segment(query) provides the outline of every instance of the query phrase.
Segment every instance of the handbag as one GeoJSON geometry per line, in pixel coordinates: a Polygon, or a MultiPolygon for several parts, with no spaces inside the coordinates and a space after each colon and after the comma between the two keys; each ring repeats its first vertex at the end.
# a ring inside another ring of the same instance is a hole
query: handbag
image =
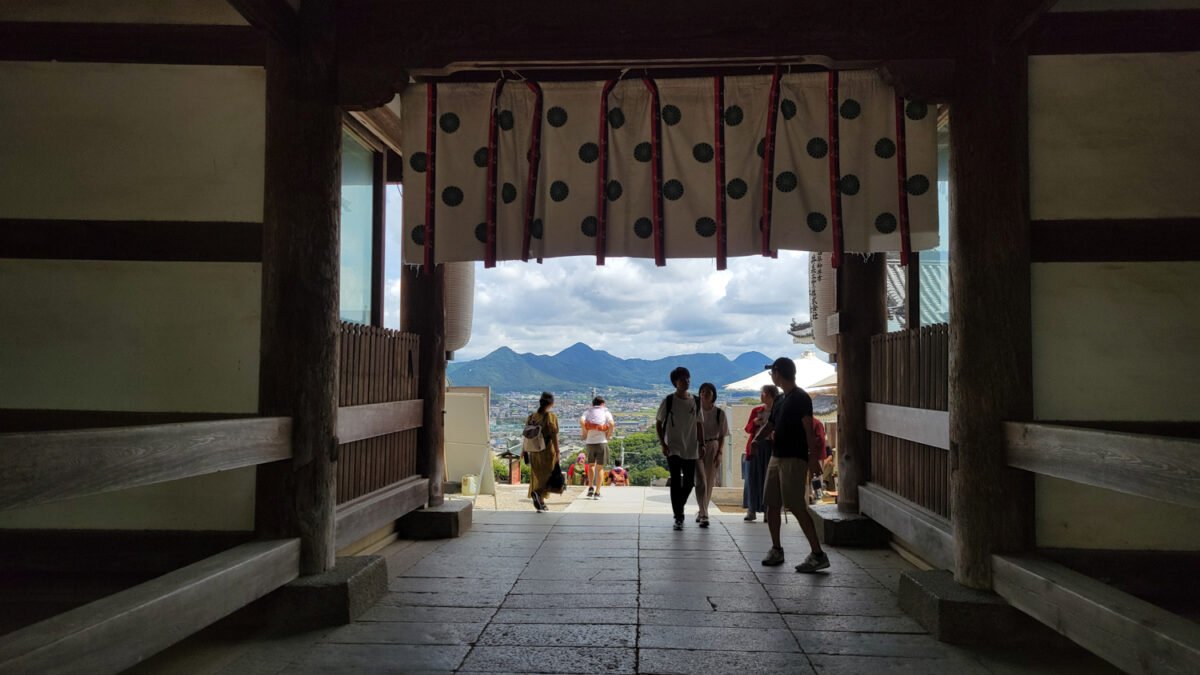
{"type": "Polygon", "coordinates": [[[547,480],[546,485],[548,491],[557,494],[562,494],[565,490],[566,481],[559,464],[555,463],[547,480]]]}
{"type": "Polygon", "coordinates": [[[522,451],[527,453],[544,451],[547,447],[542,433],[541,425],[532,423],[533,416],[530,416],[527,421],[522,433],[522,451]]]}

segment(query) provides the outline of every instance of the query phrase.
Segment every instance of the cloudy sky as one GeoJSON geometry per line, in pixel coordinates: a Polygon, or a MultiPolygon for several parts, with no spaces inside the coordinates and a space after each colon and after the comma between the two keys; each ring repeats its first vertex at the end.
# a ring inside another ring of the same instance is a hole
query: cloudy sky
{"type": "MultiPolygon", "coordinates": [[[[808,320],[808,254],[781,250],[778,260],[759,257],[730,258],[727,270],[718,272],[712,259],[669,260],[664,268],[655,267],[653,260],[612,258],[599,268],[592,257],[549,259],[543,263],[501,262],[490,270],[477,263],[473,330],[469,345],[455,355],[460,360],[477,359],[504,345],[520,352],[552,354],[580,341],[623,358],[654,358],[694,352],[722,352],[731,358],[753,349],[769,355],[795,355],[801,350],[786,332],[792,319],[808,320]]],[[[399,300],[399,242],[389,242],[385,325],[397,327],[399,300]]],[[[388,220],[400,212],[399,195],[389,190],[388,220]]],[[[389,227],[390,234],[402,232],[400,227],[389,227]]]]}

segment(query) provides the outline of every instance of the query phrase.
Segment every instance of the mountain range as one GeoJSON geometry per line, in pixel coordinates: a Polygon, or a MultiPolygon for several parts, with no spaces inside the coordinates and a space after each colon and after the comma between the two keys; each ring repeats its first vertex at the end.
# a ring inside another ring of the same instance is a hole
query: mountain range
{"type": "Polygon", "coordinates": [[[691,373],[693,390],[703,382],[713,382],[718,388],[761,371],[772,359],[759,352],[747,352],[732,360],[721,354],[705,353],[672,356],[654,360],[620,358],[582,343],[577,343],[554,355],[522,354],[504,346],[479,359],[448,364],[448,378],[456,386],[488,386],[497,391],[576,390],[594,387],[619,387],[638,390],[651,390],[669,388],[668,374],[677,366],[687,367],[691,373]]]}

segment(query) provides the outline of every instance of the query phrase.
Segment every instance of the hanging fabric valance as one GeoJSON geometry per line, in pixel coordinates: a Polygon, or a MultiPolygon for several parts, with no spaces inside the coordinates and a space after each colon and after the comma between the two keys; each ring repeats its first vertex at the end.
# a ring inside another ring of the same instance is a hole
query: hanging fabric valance
{"type": "Polygon", "coordinates": [[[936,114],[923,103],[899,99],[874,71],[792,74],[777,72],[760,76],[666,79],[628,77],[619,81],[534,84],[529,82],[421,84],[409,87],[402,96],[404,132],[404,261],[410,263],[522,260],[581,255],[647,257],[664,264],[667,258],[715,257],[722,269],[727,256],[770,255],[781,249],[831,252],[835,262],[842,252],[919,251],[937,246],[936,157],[936,114]]]}

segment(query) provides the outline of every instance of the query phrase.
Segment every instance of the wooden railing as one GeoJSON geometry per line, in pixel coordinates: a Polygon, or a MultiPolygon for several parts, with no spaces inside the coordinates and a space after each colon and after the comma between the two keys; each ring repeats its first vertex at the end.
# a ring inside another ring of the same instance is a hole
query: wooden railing
{"type": "Polygon", "coordinates": [[[870,481],[941,516],[950,517],[950,498],[948,452],[948,373],[949,333],[947,324],[937,324],[916,329],[873,336],[871,344],[871,401],[868,405],[867,425],[871,433],[871,472],[870,481]]]}
{"type": "Polygon", "coordinates": [[[344,323],[341,328],[338,437],[346,441],[340,445],[337,466],[337,501],[340,505],[416,476],[417,428],[421,423],[421,403],[418,399],[418,336],[384,328],[344,323]]]}

